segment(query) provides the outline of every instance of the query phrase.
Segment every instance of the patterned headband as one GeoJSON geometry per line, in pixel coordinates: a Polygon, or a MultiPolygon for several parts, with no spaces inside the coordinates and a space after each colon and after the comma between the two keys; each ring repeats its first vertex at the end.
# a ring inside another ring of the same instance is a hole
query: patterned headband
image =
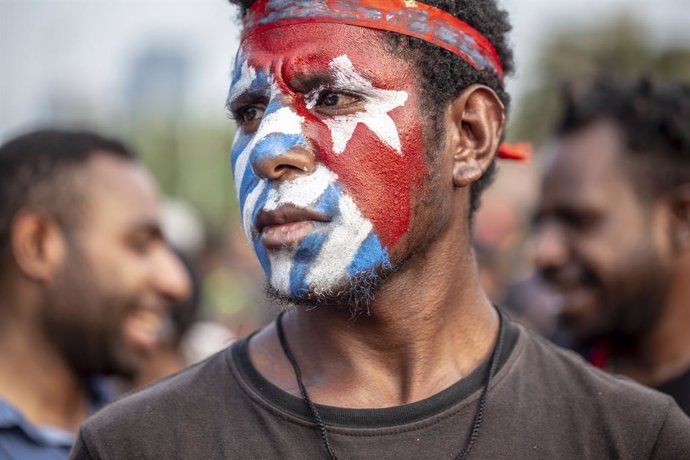
{"type": "Polygon", "coordinates": [[[477,70],[494,74],[503,80],[503,68],[499,57],[489,40],[465,22],[442,10],[420,2],[408,0],[257,0],[251,7],[245,17],[243,39],[260,31],[288,25],[308,23],[338,23],[394,32],[417,38],[436,45],[459,56],[477,70]]]}
{"type": "MultiPolygon", "coordinates": [[[[499,56],[490,41],[468,24],[447,12],[421,2],[410,0],[256,0],[249,9],[244,19],[242,41],[256,33],[284,26],[309,23],[337,23],[395,32],[420,39],[438,46],[459,56],[477,70],[494,75],[503,83],[503,68],[499,56]]],[[[505,159],[527,161],[531,155],[531,146],[525,142],[517,145],[503,144],[499,147],[498,156],[505,159]]]]}

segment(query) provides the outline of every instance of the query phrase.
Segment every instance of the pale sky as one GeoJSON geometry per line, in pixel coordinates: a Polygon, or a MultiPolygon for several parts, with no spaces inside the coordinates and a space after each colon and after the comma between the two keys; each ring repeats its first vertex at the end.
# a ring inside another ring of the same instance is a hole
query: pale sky
{"type": "MultiPolygon", "coordinates": [[[[26,129],[46,119],[46,99],[52,94],[87,107],[101,123],[106,123],[123,110],[123,95],[132,71],[132,64],[143,51],[155,45],[184,50],[190,59],[190,87],[186,94],[185,111],[190,116],[220,121],[224,118],[223,105],[229,77],[229,68],[236,49],[238,30],[234,21],[235,11],[223,0],[0,0],[0,138],[0,142],[18,130],[26,129]]],[[[624,8],[649,27],[651,40],[661,46],[674,42],[690,42],[690,0],[503,0],[503,6],[510,12],[514,28],[513,39],[518,61],[518,75],[510,84],[511,91],[517,95],[529,85],[531,63],[535,50],[554,30],[593,23],[611,17],[624,8]]]]}

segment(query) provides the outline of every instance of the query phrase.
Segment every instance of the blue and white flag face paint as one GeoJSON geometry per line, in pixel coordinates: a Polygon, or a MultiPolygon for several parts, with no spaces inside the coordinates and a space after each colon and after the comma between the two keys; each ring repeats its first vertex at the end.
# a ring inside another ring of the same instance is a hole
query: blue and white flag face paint
{"type": "MultiPolygon", "coordinates": [[[[315,169],[288,180],[263,178],[257,166],[268,158],[276,158],[295,148],[310,149],[312,145],[305,136],[305,125],[308,121],[286,102],[290,100],[281,90],[270,71],[253,67],[240,50],[237,60],[228,99],[229,104],[248,93],[262,95],[268,101],[257,129],[249,133],[238,130],[231,151],[232,170],[240,207],[243,228],[260,261],[272,287],[283,295],[295,298],[304,298],[311,295],[328,295],[347,287],[350,280],[373,272],[378,268],[390,268],[390,263],[387,251],[374,231],[370,220],[365,217],[339,181],[338,175],[321,163],[317,151],[315,169]],[[257,217],[261,211],[270,213],[287,206],[321,213],[327,217],[328,222],[314,222],[314,229],[305,238],[293,245],[268,250],[262,242],[262,233],[257,230],[257,217]]],[[[354,130],[351,119],[347,119],[348,126],[333,129],[354,130]]]]}

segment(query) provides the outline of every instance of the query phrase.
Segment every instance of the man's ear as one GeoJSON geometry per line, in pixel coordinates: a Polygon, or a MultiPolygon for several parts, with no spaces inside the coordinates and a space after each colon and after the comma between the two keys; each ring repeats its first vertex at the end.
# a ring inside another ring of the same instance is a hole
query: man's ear
{"type": "Polygon", "coordinates": [[[451,144],[453,155],[453,182],[456,187],[465,187],[479,179],[488,168],[493,160],[501,141],[504,129],[505,117],[505,107],[492,89],[483,85],[472,85],[466,89],[456,98],[451,103],[446,121],[447,128],[451,130],[451,144]]]}
{"type": "Polygon", "coordinates": [[[25,276],[40,282],[50,281],[54,276],[57,268],[63,259],[65,251],[65,243],[64,236],[57,222],[52,218],[38,211],[25,209],[18,212],[12,222],[11,229],[11,246],[14,258],[19,269],[25,276]]]}

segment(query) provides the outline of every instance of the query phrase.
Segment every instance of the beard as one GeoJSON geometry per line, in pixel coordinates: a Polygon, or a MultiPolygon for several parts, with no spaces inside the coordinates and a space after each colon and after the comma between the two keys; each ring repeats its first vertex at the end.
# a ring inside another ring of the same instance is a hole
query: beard
{"type": "MultiPolygon", "coordinates": [[[[351,319],[371,315],[371,309],[377,294],[390,279],[404,272],[418,261],[426,258],[428,250],[448,225],[449,217],[445,214],[431,216],[431,210],[435,209],[444,198],[439,192],[427,194],[416,203],[414,215],[423,217],[419,222],[425,222],[424,228],[409,229],[408,235],[418,235],[411,240],[406,238],[403,248],[393,263],[388,257],[388,248],[383,249],[386,257],[374,266],[370,266],[356,274],[342,279],[340,283],[330,287],[318,286],[314,289],[307,288],[297,292],[288,292],[278,289],[268,279],[265,285],[265,295],[283,310],[302,306],[306,311],[321,307],[335,308],[349,311],[351,319]]],[[[433,184],[437,178],[430,174],[426,181],[433,184]]]]}
{"type": "Polygon", "coordinates": [[[309,310],[321,307],[325,307],[349,310],[352,320],[362,315],[369,315],[371,312],[370,308],[375,298],[375,294],[384,283],[385,279],[391,276],[394,271],[392,267],[387,269],[371,270],[351,278],[343,285],[336,288],[318,292],[306,291],[299,296],[282,294],[267,281],[265,291],[268,298],[276,303],[279,308],[284,309],[295,307],[303,307],[309,310]]]}
{"type": "Polygon", "coordinates": [[[671,275],[651,247],[645,247],[632,257],[622,262],[618,269],[618,277],[606,283],[593,273],[587,271],[582,282],[599,292],[599,310],[590,321],[578,323],[577,318],[561,317],[561,323],[567,331],[573,333],[573,339],[581,345],[588,346],[601,340],[606,340],[616,347],[626,351],[631,351],[638,347],[641,343],[657,325],[664,314],[670,283],[671,275]]]}
{"type": "Polygon", "coordinates": [[[135,304],[134,300],[113,293],[101,287],[87,261],[75,250],[69,260],[57,273],[53,284],[46,290],[44,298],[44,313],[42,319],[44,331],[49,340],[58,350],[72,370],[82,379],[87,379],[96,374],[106,375],[115,374],[130,378],[134,375],[137,368],[136,361],[130,354],[123,343],[121,325],[125,314],[130,311],[135,304]]]}
{"type": "MultiPolygon", "coordinates": [[[[282,310],[298,307],[304,307],[307,311],[317,308],[334,308],[349,311],[351,320],[363,315],[367,316],[371,315],[371,308],[380,289],[392,278],[404,272],[419,259],[423,259],[426,255],[427,250],[440,233],[443,227],[447,224],[448,219],[445,215],[433,221],[433,225],[426,230],[423,238],[407,250],[403,258],[393,265],[388,263],[366,270],[347,279],[340,285],[334,288],[316,291],[312,290],[302,291],[299,295],[283,293],[274,287],[268,279],[265,285],[265,295],[271,300],[282,310]]],[[[428,208],[428,203],[425,199],[418,206],[428,208]]]]}
{"type": "Polygon", "coordinates": [[[670,276],[657,260],[638,265],[635,271],[625,280],[618,283],[618,289],[613,291],[610,301],[612,313],[610,317],[609,329],[612,342],[624,350],[631,350],[640,345],[643,341],[658,324],[663,316],[669,290],[670,276]]]}

